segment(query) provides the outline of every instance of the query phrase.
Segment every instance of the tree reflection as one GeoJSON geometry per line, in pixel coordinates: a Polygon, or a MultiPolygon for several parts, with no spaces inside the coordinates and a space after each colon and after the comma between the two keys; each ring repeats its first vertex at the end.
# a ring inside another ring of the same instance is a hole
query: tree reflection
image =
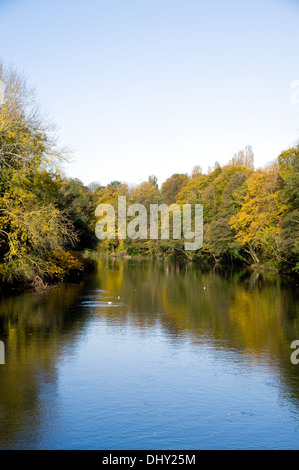
{"type": "Polygon", "coordinates": [[[51,426],[55,426],[53,411],[57,405],[58,370],[60,361],[76,347],[90,321],[99,318],[108,324],[134,328],[135,334],[142,335],[150,328],[159,328],[175,347],[187,342],[195,348],[207,343],[222,351],[232,351],[233,357],[249,367],[266,367],[279,378],[281,393],[298,406],[299,400],[298,390],[299,368],[290,363],[290,344],[295,339],[299,339],[299,320],[296,287],[275,276],[263,276],[242,271],[231,272],[198,268],[190,264],[182,266],[160,262],[109,259],[99,259],[98,272],[87,276],[81,284],[73,285],[65,284],[43,293],[30,293],[0,299],[0,338],[6,345],[6,364],[0,367],[0,448],[9,448],[15,441],[22,447],[35,448],[42,439],[40,430],[51,435],[51,426]],[[29,428],[33,435],[28,435],[29,428]]]}

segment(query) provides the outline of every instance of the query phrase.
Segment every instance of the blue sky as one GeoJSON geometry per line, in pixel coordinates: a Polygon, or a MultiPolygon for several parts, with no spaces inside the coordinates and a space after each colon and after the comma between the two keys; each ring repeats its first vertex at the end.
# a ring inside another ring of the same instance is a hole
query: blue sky
{"type": "Polygon", "coordinates": [[[299,1],[291,0],[211,1],[193,0],[0,0],[0,57],[5,64],[12,63],[19,72],[26,75],[29,83],[36,88],[39,102],[57,124],[61,144],[73,148],[72,163],[65,166],[66,174],[80,179],[87,184],[95,180],[107,185],[113,179],[137,184],[155,173],[160,184],[175,172],[190,173],[194,165],[200,165],[205,170],[216,161],[224,164],[238,151],[248,144],[253,147],[257,167],[263,166],[299,139],[299,104],[291,104],[291,83],[299,79],[299,1]]]}

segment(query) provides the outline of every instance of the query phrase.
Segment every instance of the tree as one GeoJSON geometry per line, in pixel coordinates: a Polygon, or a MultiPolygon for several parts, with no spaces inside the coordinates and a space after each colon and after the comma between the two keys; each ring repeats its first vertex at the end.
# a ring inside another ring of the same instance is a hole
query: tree
{"type": "Polygon", "coordinates": [[[95,234],[95,220],[94,213],[93,192],[79,180],[74,178],[62,180],[59,189],[58,198],[58,206],[72,223],[77,234],[77,239],[76,248],[80,250],[86,248],[90,249],[95,248],[97,240],[95,234]]]}
{"type": "Polygon", "coordinates": [[[281,176],[283,181],[282,202],[285,208],[283,215],[281,238],[281,247],[284,257],[284,265],[290,267],[299,273],[299,145],[282,153],[278,158],[281,176]]]}
{"type": "Polygon", "coordinates": [[[283,210],[281,202],[281,184],[279,178],[279,168],[277,164],[273,164],[264,170],[259,170],[251,175],[247,182],[248,190],[241,208],[239,212],[231,218],[230,225],[236,232],[236,237],[241,243],[245,251],[249,253],[255,263],[259,262],[258,252],[260,252],[279,263],[281,260],[280,235],[281,218],[283,210]]]}
{"type": "Polygon", "coordinates": [[[100,188],[102,187],[100,183],[101,182],[95,181],[91,183],[88,186],[88,188],[91,192],[93,194],[100,188]]]}
{"type": "MultiPolygon", "coordinates": [[[[128,197],[129,193],[129,187],[125,184],[113,184],[111,183],[105,187],[100,189],[95,193],[94,198],[94,210],[96,210],[97,206],[101,204],[110,204],[113,208],[115,213],[115,217],[118,218],[118,199],[120,196],[124,196],[128,197]]],[[[98,242],[98,247],[100,251],[109,252],[114,252],[116,248],[123,249],[123,240],[118,240],[118,232],[116,227],[115,239],[109,239],[103,240],[98,242]]]]}
{"type": "Polygon", "coordinates": [[[25,79],[20,78],[13,69],[6,71],[2,65],[0,71],[0,79],[5,85],[4,102],[0,109],[0,277],[3,282],[12,282],[16,281],[37,283],[43,285],[45,280],[55,277],[62,278],[70,269],[82,267],[71,254],[64,251],[65,243],[74,242],[76,238],[72,225],[67,218],[57,207],[56,200],[59,183],[58,167],[64,156],[63,151],[59,151],[52,136],[53,126],[48,124],[38,111],[33,92],[28,89],[25,79]]]}
{"type": "Polygon", "coordinates": [[[189,180],[187,174],[173,174],[172,176],[165,181],[162,185],[161,192],[163,200],[166,204],[171,204],[175,202],[176,195],[180,192],[185,183],[189,180]]]}
{"type": "Polygon", "coordinates": [[[248,168],[254,169],[254,156],[252,148],[250,145],[247,145],[244,150],[240,150],[237,154],[236,153],[230,162],[233,165],[244,166],[248,168]]]}
{"type": "Polygon", "coordinates": [[[242,260],[241,251],[241,243],[235,237],[232,228],[229,223],[232,216],[238,213],[241,207],[243,197],[246,193],[246,180],[251,175],[252,171],[246,168],[229,165],[223,168],[221,172],[203,193],[203,200],[206,214],[205,217],[205,233],[203,250],[211,254],[216,261],[227,259],[231,259],[242,260]]]}
{"type": "Polygon", "coordinates": [[[156,176],[155,175],[151,175],[150,177],[149,175],[148,182],[153,186],[155,186],[158,190],[158,184],[157,180],[158,181],[156,176]]]}
{"type": "Polygon", "coordinates": [[[116,180],[114,181],[113,181],[110,183],[109,183],[108,187],[111,186],[115,188],[118,188],[121,184],[121,182],[116,180]]]}
{"type": "Polygon", "coordinates": [[[197,165],[196,164],[193,168],[191,175],[191,177],[192,179],[202,175],[202,170],[201,166],[197,165]]]}

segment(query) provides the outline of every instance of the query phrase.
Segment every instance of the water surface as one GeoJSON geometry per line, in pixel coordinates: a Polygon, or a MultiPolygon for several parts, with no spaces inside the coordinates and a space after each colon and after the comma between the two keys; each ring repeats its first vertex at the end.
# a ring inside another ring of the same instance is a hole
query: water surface
{"type": "Polygon", "coordinates": [[[299,316],[296,283],[273,276],[250,275],[240,272],[203,271],[190,264],[184,267],[147,261],[124,261],[107,259],[99,261],[99,269],[79,284],[64,284],[43,293],[29,293],[0,299],[0,338],[6,346],[6,364],[0,366],[0,449],[7,449],[230,449],[299,449],[299,367],[290,362],[290,343],[299,337],[299,316]]]}

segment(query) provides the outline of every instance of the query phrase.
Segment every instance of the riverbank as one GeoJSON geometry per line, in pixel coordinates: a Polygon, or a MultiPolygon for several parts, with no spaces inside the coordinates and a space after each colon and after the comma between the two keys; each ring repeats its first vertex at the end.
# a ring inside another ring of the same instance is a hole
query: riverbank
{"type": "Polygon", "coordinates": [[[72,250],[71,254],[76,263],[65,272],[63,276],[51,277],[49,276],[42,279],[40,276],[36,276],[32,279],[24,280],[26,279],[16,279],[12,282],[3,282],[0,286],[0,294],[9,294],[13,295],[28,291],[32,291],[39,292],[48,290],[64,282],[77,282],[81,281],[85,274],[95,271],[96,267],[95,259],[80,252],[73,252],[72,250]]]}
{"type": "Polygon", "coordinates": [[[166,256],[156,256],[152,253],[148,255],[135,254],[131,255],[124,251],[111,253],[104,253],[94,250],[86,250],[82,252],[72,252],[72,256],[77,260],[76,267],[71,268],[63,277],[57,278],[49,278],[41,279],[37,275],[35,279],[26,281],[16,281],[12,283],[3,283],[0,287],[0,294],[18,294],[27,291],[34,291],[39,292],[48,290],[64,282],[70,282],[75,283],[81,281],[87,273],[96,271],[98,262],[101,259],[129,260],[144,261],[155,261],[166,262],[172,265],[193,265],[207,271],[215,268],[218,272],[232,272],[243,271],[258,275],[273,274],[292,281],[297,281],[299,277],[298,273],[291,271],[280,271],[268,263],[256,263],[250,265],[246,263],[230,263],[216,262],[213,258],[206,255],[197,256],[192,259],[182,256],[175,257],[170,255],[166,256]]]}
{"type": "Polygon", "coordinates": [[[134,254],[136,255],[131,255],[123,251],[122,252],[104,253],[97,251],[90,251],[86,250],[83,254],[85,260],[90,260],[95,262],[102,258],[108,258],[122,260],[127,260],[162,261],[171,263],[184,265],[189,263],[202,268],[207,269],[216,268],[222,271],[232,271],[245,270],[252,273],[266,274],[267,273],[277,275],[294,280],[299,279],[299,273],[289,270],[280,270],[274,267],[272,263],[258,263],[252,264],[236,262],[227,263],[221,262],[217,262],[211,257],[207,255],[202,255],[195,257],[192,259],[181,256],[177,257],[169,256],[156,256],[152,254],[146,255],[134,254]]]}

